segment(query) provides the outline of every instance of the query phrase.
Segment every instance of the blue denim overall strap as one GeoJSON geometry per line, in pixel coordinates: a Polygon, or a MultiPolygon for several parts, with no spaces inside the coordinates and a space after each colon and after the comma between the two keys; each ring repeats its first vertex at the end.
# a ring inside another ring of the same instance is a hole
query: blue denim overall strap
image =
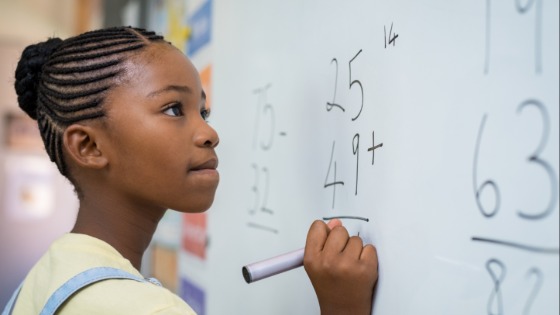
{"type": "MultiPolygon", "coordinates": [[[[128,279],[140,282],[146,282],[161,286],[161,284],[154,278],[145,279],[132,274],[117,268],[105,267],[95,267],[82,272],[73,277],[56,290],[47,301],[40,315],[54,315],[60,306],[69,298],[78,291],[87,286],[100,281],[110,279],[128,279]]],[[[13,305],[21,287],[21,284],[4,311],[3,315],[10,315],[13,305]]]]}
{"type": "Polygon", "coordinates": [[[23,285],[23,281],[13,293],[10,299],[4,309],[1,315],[10,315],[14,306],[17,296],[18,296],[23,285]]]}

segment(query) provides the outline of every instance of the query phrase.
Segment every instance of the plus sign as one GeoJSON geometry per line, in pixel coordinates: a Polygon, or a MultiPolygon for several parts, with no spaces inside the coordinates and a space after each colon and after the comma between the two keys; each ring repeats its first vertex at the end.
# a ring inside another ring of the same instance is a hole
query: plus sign
{"type": "Polygon", "coordinates": [[[372,153],[372,165],[374,165],[375,149],[379,148],[383,146],[383,143],[377,144],[376,146],[375,141],[374,130],[372,133],[372,147],[368,148],[368,152],[371,151],[372,153]]]}

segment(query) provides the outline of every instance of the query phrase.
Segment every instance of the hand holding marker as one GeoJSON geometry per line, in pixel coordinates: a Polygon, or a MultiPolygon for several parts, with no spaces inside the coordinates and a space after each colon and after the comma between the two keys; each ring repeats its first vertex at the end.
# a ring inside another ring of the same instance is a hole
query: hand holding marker
{"type": "MultiPolygon", "coordinates": [[[[244,278],[247,283],[251,283],[278,274],[303,266],[305,247],[297,250],[280,255],[242,267],[242,273],[244,278]]],[[[339,217],[335,218],[324,218],[324,220],[333,219],[327,224],[330,230],[331,230],[337,226],[342,226],[341,221],[337,218],[350,218],[363,220],[367,222],[368,218],[350,217],[339,217]]]]}

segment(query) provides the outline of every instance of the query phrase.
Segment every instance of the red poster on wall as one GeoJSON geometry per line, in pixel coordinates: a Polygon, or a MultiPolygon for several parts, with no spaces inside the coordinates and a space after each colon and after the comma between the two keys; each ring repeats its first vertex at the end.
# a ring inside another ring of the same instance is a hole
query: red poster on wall
{"type": "Polygon", "coordinates": [[[183,250],[200,258],[205,260],[206,256],[207,234],[207,213],[198,213],[194,214],[183,214],[183,224],[181,241],[183,250]]]}

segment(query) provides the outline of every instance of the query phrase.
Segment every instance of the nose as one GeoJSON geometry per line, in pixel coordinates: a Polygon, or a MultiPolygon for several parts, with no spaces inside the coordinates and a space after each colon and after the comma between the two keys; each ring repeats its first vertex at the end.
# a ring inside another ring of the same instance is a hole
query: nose
{"type": "Polygon", "coordinates": [[[199,125],[199,129],[195,136],[195,145],[202,147],[214,148],[218,145],[219,141],[219,137],[217,133],[211,126],[207,124],[204,120],[203,123],[199,125]]]}

